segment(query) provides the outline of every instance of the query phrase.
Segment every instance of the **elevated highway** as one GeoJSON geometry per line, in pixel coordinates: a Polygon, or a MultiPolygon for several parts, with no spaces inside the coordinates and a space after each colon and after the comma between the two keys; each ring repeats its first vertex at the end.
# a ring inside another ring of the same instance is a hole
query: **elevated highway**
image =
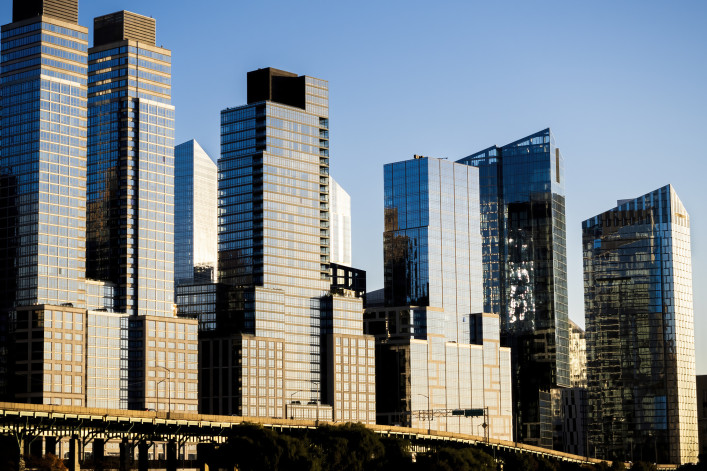
{"type": "MultiPolygon", "coordinates": [[[[108,441],[120,441],[120,469],[129,469],[131,452],[137,447],[139,453],[138,468],[147,470],[147,447],[156,441],[166,442],[166,469],[175,469],[179,450],[186,444],[223,443],[232,429],[244,423],[253,423],[278,431],[293,431],[299,429],[314,428],[318,425],[313,421],[268,418],[227,416],[104,409],[0,402],[0,433],[14,437],[21,449],[27,450],[30,444],[39,437],[48,438],[47,443],[56,443],[57,439],[69,440],[69,463],[71,471],[78,471],[79,452],[92,442],[94,454],[100,454],[108,441]]],[[[418,448],[428,448],[450,443],[486,446],[489,451],[511,451],[530,454],[556,460],[580,463],[599,463],[599,460],[523,444],[449,432],[440,432],[394,426],[366,425],[372,431],[386,437],[398,437],[409,441],[418,448]]],[[[659,469],[676,469],[675,465],[661,465],[659,469]]]]}

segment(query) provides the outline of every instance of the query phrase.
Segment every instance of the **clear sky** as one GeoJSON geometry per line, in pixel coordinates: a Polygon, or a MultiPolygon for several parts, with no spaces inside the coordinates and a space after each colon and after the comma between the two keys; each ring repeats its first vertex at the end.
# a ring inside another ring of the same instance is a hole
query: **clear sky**
{"type": "MultiPolygon", "coordinates": [[[[364,1],[120,0],[80,0],[80,23],[92,28],[92,17],[124,9],[157,18],[157,43],[173,52],[173,101],[177,110],[177,144],[195,137],[215,159],[219,151],[219,111],[246,103],[246,71],[269,66],[330,81],[331,173],[352,197],[354,266],[368,270],[369,289],[382,288],[382,165],[418,154],[457,159],[494,144],[501,145],[550,126],[565,158],[570,318],[583,325],[581,221],[615,206],[617,199],[637,197],[671,182],[691,215],[697,374],[707,374],[707,208],[706,204],[707,146],[703,142],[707,127],[707,1],[582,2],[364,1]]],[[[0,10],[0,24],[11,22],[11,2],[6,0],[0,10]]]]}

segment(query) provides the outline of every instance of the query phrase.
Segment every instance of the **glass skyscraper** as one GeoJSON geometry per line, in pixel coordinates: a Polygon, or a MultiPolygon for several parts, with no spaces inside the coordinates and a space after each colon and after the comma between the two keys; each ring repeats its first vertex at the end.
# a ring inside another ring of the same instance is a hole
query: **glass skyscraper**
{"type": "Polygon", "coordinates": [[[546,129],[501,147],[494,146],[464,158],[458,162],[479,168],[484,295],[484,312],[499,313],[505,342],[513,348],[514,410],[518,416],[517,439],[524,442],[552,448],[552,418],[549,392],[552,387],[570,387],[568,350],[569,338],[567,297],[565,202],[563,158],[550,130],[546,129]]]}
{"type": "Polygon", "coordinates": [[[697,461],[697,425],[690,229],[689,215],[673,188],[669,185],[634,199],[619,201],[616,207],[583,222],[583,245],[589,415],[589,454],[605,459],[636,460],[642,457],[661,463],[684,463],[697,461]]]}
{"type": "Polygon", "coordinates": [[[362,335],[361,299],[353,298],[344,302],[330,292],[330,211],[328,82],[267,67],[248,73],[247,105],[223,110],[221,114],[221,157],[219,161],[219,282],[235,287],[229,299],[229,312],[238,317],[236,345],[241,354],[238,380],[242,386],[241,393],[235,395],[235,413],[247,415],[300,417],[304,415],[374,421],[373,367],[363,367],[354,375],[328,377],[325,370],[336,362],[334,355],[349,357],[348,336],[343,354],[341,343],[333,343],[329,350],[321,341],[340,334],[350,336],[353,322],[359,321],[357,346],[363,349],[362,362],[373,355],[373,340],[362,335]],[[245,367],[254,363],[255,347],[266,349],[275,361],[273,371],[245,367]],[[352,385],[343,396],[340,385],[348,381],[352,385]],[[318,407],[321,398],[329,402],[328,407],[318,407]],[[364,390],[352,395],[359,383],[364,390]],[[333,362],[327,362],[323,355],[330,355],[333,362]],[[347,328],[339,329],[341,320],[347,328]]]}
{"type": "Polygon", "coordinates": [[[178,229],[175,233],[175,284],[204,281],[208,282],[215,281],[217,258],[217,187],[218,173],[216,164],[194,139],[175,146],[175,185],[178,190],[175,194],[175,225],[178,229]]]}
{"type": "Polygon", "coordinates": [[[385,299],[383,305],[367,304],[365,318],[367,333],[377,336],[376,365],[378,373],[377,414],[379,423],[402,424],[439,430],[479,434],[478,426],[485,422],[484,417],[468,418],[436,414],[433,419],[427,411],[488,407],[489,434],[493,437],[508,440],[512,439],[510,350],[500,346],[499,321],[497,314],[483,313],[482,271],[479,200],[479,169],[441,159],[417,157],[415,159],[386,165],[384,169],[385,192],[384,201],[385,220],[384,249],[385,299]]]}
{"type": "Polygon", "coordinates": [[[169,316],[173,314],[174,288],[174,108],[171,104],[171,51],[155,46],[155,20],[130,12],[122,11],[96,18],[94,22],[94,47],[89,50],[88,225],[88,261],[87,272],[90,278],[112,282],[117,287],[115,310],[131,314],[169,316]]]}

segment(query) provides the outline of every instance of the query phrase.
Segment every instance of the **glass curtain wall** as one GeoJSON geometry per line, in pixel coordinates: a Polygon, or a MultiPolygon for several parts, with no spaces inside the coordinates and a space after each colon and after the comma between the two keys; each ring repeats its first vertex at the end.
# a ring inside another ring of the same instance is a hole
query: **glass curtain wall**
{"type": "Polygon", "coordinates": [[[694,333],[689,215],[672,187],[666,186],[635,199],[620,201],[617,207],[583,222],[584,273],[589,411],[589,452],[605,459],[637,460],[643,457],[659,463],[693,463],[697,457],[697,430],[694,363],[694,333]]]}

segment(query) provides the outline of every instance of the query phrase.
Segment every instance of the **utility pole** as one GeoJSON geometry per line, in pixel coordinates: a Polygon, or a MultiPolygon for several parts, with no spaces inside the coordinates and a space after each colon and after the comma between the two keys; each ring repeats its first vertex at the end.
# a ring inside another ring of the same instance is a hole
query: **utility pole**
{"type": "Polygon", "coordinates": [[[315,425],[318,426],[319,424],[319,406],[321,395],[321,386],[320,381],[312,381],[317,384],[316,408],[316,416],[315,425]]]}

